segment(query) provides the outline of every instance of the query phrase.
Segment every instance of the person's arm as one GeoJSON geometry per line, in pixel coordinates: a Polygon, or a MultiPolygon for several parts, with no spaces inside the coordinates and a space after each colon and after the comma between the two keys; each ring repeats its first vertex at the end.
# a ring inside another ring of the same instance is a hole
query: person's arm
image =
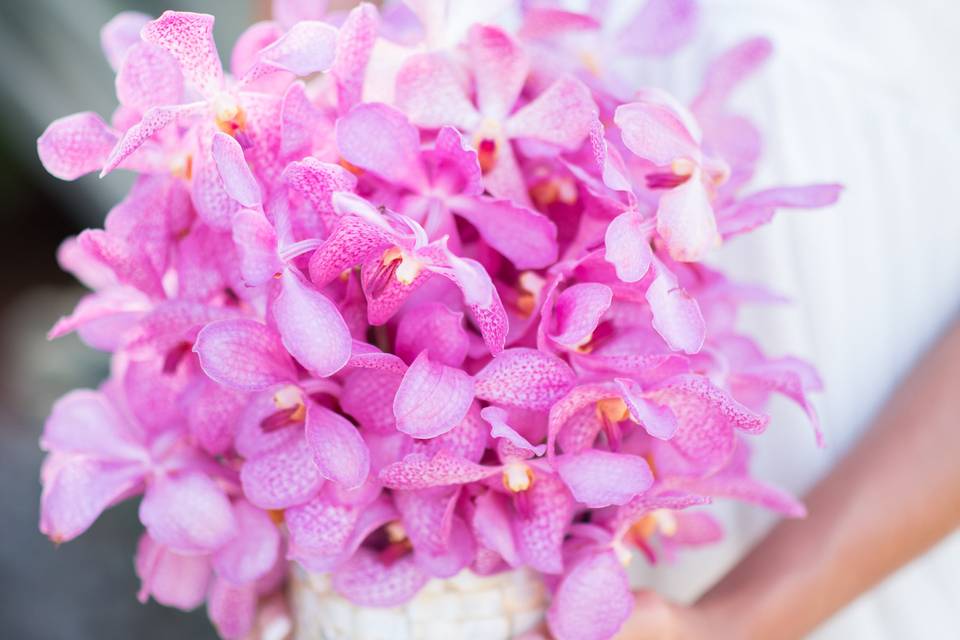
{"type": "Polygon", "coordinates": [[[807,495],[808,518],[782,522],[724,578],[691,607],[669,605],[650,592],[638,594],[638,609],[617,638],[628,640],[675,638],[785,639],[802,637],[892,572],[921,554],[960,525],[960,322],[922,360],[882,410],[864,439],[807,495]]]}

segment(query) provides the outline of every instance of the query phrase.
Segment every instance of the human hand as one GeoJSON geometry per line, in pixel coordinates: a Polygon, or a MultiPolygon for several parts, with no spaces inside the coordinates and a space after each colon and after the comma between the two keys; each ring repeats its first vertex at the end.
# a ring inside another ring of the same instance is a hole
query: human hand
{"type": "MultiPolygon", "coordinates": [[[[736,631],[736,620],[724,620],[715,622],[707,613],[694,606],[674,604],[652,590],[642,590],[635,593],[635,608],[630,616],[613,640],[699,640],[709,638],[713,640],[735,640],[739,637],[736,631]]],[[[544,628],[520,637],[516,640],[552,640],[553,636],[544,628]]]]}
{"type": "Polygon", "coordinates": [[[709,628],[704,615],[694,607],[674,604],[652,590],[642,590],[635,593],[635,607],[630,617],[624,624],[614,640],[698,640],[705,638],[717,639],[728,637],[722,630],[709,628]]]}

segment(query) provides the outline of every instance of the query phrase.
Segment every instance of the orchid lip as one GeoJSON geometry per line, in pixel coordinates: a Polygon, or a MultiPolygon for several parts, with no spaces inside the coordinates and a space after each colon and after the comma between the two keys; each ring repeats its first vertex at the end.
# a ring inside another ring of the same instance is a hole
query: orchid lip
{"type": "Polygon", "coordinates": [[[393,247],[384,252],[376,271],[371,280],[370,293],[373,297],[379,297],[394,278],[403,285],[410,285],[419,275],[423,267],[422,263],[399,247],[393,247]]]}

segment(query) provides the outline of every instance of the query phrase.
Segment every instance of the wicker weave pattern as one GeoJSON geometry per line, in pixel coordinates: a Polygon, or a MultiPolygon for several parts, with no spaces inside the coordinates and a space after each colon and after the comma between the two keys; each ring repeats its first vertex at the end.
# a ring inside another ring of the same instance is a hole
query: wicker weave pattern
{"type": "Polygon", "coordinates": [[[295,620],[295,640],[508,640],[536,628],[543,619],[548,597],[543,584],[534,574],[524,570],[511,571],[488,577],[480,577],[467,570],[448,580],[434,579],[411,601],[402,606],[390,608],[376,608],[357,606],[335,593],[327,576],[306,573],[295,568],[291,582],[291,603],[295,620]]]}

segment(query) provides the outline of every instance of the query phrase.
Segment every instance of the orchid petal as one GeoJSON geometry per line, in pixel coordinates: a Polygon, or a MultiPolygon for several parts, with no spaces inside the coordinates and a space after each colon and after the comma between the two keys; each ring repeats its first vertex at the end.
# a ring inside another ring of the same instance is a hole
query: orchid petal
{"type": "Polygon", "coordinates": [[[518,511],[514,520],[514,531],[516,538],[518,552],[523,562],[535,570],[549,574],[558,574],[563,571],[562,544],[574,512],[574,502],[563,482],[555,476],[548,474],[540,474],[535,477],[532,486],[527,490],[529,509],[525,512],[518,511]]]}
{"type": "Polygon", "coordinates": [[[281,178],[292,188],[303,195],[314,207],[318,212],[329,212],[334,209],[330,199],[333,193],[339,191],[351,191],[355,188],[356,180],[354,175],[339,165],[322,162],[312,157],[307,157],[300,161],[292,163],[285,168],[281,178]]]}
{"type": "Polygon", "coordinates": [[[351,339],[349,330],[336,306],[325,296],[303,281],[301,277],[290,269],[286,269],[281,277],[282,289],[272,308],[282,342],[287,351],[310,372],[319,377],[329,376],[340,370],[349,361],[351,350],[351,339]]]}
{"type": "Polygon", "coordinates": [[[708,251],[720,245],[721,240],[709,195],[697,170],[683,184],[666,192],[661,196],[657,213],[657,231],[664,238],[672,259],[680,261],[701,261],[708,251]]]}
{"type": "Polygon", "coordinates": [[[623,142],[631,152],[660,166],[669,165],[677,158],[696,159],[700,156],[697,142],[680,117],[666,106],[653,102],[643,101],[621,105],[615,110],[614,121],[620,129],[623,142]]]}
{"type": "Polygon", "coordinates": [[[369,451],[366,444],[355,426],[342,416],[316,403],[310,402],[307,407],[306,426],[306,441],[312,453],[314,463],[323,477],[336,482],[348,489],[356,488],[362,485],[366,479],[370,469],[369,451]]]}
{"type": "Polygon", "coordinates": [[[82,112],[54,120],[45,130],[37,142],[38,155],[45,169],[52,175],[63,180],[74,180],[88,173],[103,167],[118,140],[118,134],[106,124],[99,115],[92,112],[82,112]]]}
{"type": "Polygon", "coordinates": [[[338,109],[342,114],[361,101],[365,71],[377,39],[379,27],[379,16],[374,5],[364,2],[351,10],[340,28],[337,43],[335,60],[330,71],[336,80],[338,109]]]}
{"type": "Polygon", "coordinates": [[[520,561],[511,527],[511,514],[508,504],[508,499],[501,494],[493,491],[489,491],[476,498],[473,520],[473,532],[478,543],[484,547],[498,553],[509,566],[513,567],[519,566],[520,561]]]}
{"type": "Polygon", "coordinates": [[[657,404],[645,399],[634,381],[618,379],[617,384],[621,391],[623,399],[629,410],[631,419],[640,424],[650,436],[663,440],[669,440],[674,434],[678,427],[677,417],[669,407],[657,404]]]}
{"type": "Polygon", "coordinates": [[[815,208],[827,206],[836,202],[842,189],[842,185],[830,184],[819,184],[797,187],[783,187],[765,190],[752,194],[721,210],[717,215],[717,223],[720,233],[725,237],[746,232],[770,221],[778,208],[815,208]]]}
{"type": "Polygon", "coordinates": [[[312,452],[305,439],[300,433],[295,433],[283,443],[246,461],[241,470],[241,478],[244,494],[251,503],[263,509],[282,509],[304,503],[314,496],[322,487],[324,480],[313,460],[312,452]]]}
{"type": "Polygon", "coordinates": [[[701,109],[708,105],[716,106],[725,101],[738,84],[758,69],[772,53],[772,44],[768,39],[760,37],[750,39],[738,44],[725,52],[710,64],[707,71],[702,92],[695,101],[695,109],[701,109]]]}
{"type": "Polygon", "coordinates": [[[475,376],[476,397],[505,406],[545,411],[558,399],[572,387],[575,377],[574,373],[560,358],[534,349],[524,348],[513,348],[505,351],[495,358],[475,376]]]}
{"type": "Polygon", "coordinates": [[[470,56],[476,84],[477,98],[480,112],[486,117],[497,120],[503,120],[514,106],[524,85],[529,69],[529,61],[521,46],[514,41],[512,37],[499,27],[479,25],[471,26],[467,38],[467,46],[470,56]]]}
{"type": "Polygon", "coordinates": [[[239,318],[209,323],[197,336],[194,351],[198,354],[201,366],[206,374],[216,382],[241,391],[254,391],[264,389],[276,384],[296,380],[295,369],[276,332],[267,326],[250,319],[239,318]]]}
{"type": "Polygon", "coordinates": [[[556,467],[560,476],[570,489],[575,499],[591,508],[600,508],[612,505],[623,505],[639,494],[645,491],[652,485],[654,478],[647,462],[641,457],[635,455],[614,453],[600,450],[588,450],[580,453],[560,455],[555,460],[556,467]]]}
{"type": "Polygon", "coordinates": [[[118,100],[122,105],[143,113],[152,106],[171,105],[180,103],[183,93],[183,79],[178,61],[163,48],[146,42],[139,42],[128,49],[116,77],[116,87],[118,100]]]}
{"type": "Polygon", "coordinates": [[[83,454],[107,460],[143,460],[146,456],[146,450],[138,440],[135,430],[125,422],[102,393],[85,390],[75,390],[59,399],[54,405],[50,415],[45,424],[40,446],[47,451],[83,454]]]}
{"type": "Polygon", "coordinates": [[[465,417],[473,400],[474,385],[471,377],[461,370],[431,360],[425,350],[412,363],[403,377],[394,400],[394,413],[399,431],[417,438],[432,438],[447,432],[459,424],[465,417]]]}
{"type": "Polygon", "coordinates": [[[284,157],[296,154],[309,155],[318,132],[325,133],[329,130],[329,122],[323,112],[311,102],[306,93],[305,85],[301,80],[290,84],[284,95],[281,108],[280,134],[281,140],[280,155],[284,157]]]}
{"type": "Polygon", "coordinates": [[[414,490],[446,485],[463,484],[480,480],[501,472],[497,467],[485,467],[442,450],[430,457],[419,453],[409,454],[399,461],[391,464],[380,471],[380,479],[388,488],[414,490]]]}
{"type": "Polygon", "coordinates": [[[256,608],[258,597],[256,585],[235,585],[224,579],[214,578],[207,599],[208,614],[219,635],[226,640],[242,640],[253,628],[256,615],[256,608]]]}
{"type": "Polygon", "coordinates": [[[649,270],[653,257],[650,241],[651,225],[647,224],[634,208],[617,216],[609,225],[605,233],[605,260],[614,265],[619,280],[630,283],[640,281],[649,270]]]}
{"type": "Polygon", "coordinates": [[[151,16],[137,11],[121,11],[108,21],[100,30],[100,42],[103,52],[111,67],[115,71],[119,70],[129,48],[140,42],[140,32],[143,26],[152,20],[151,16]]]}
{"type": "Polygon", "coordinates": [[[669,442],[690,459],[711,464],[722,462],[730,456],[736,443],[734,429],[739,429],[751,433],[759,433],[765,429],[768,419],[749,410],[713,384],[706,377],[690,374],[684,374],[670,379],[657,389],[647,392],[646,396],[655,402],[671,409],[678,421],[678,429],[669,442]]]}
{"type": "Polygon", "coordinates": [[[111,172],[136,151],[152,136],[172,123],[184,122],[206,112],[208,107],[204,101],[179,105],[165,106],[155,106],[147,110],[140,121],[127,129],[112,150],[103,165],[100,175],[102,177],[111,172]]]}
{"type": "Polygon", "coordinates": [[[82,456],[48,458],[44,467],[43,488],[40,510],[40,531],[58,543],[69,541],[86,531],[105,509],[132,495],[143,483],[143,470],[135,466],[108,464],[82,456]]]}
{"type": "Polygon", "coordinates": [[[345,378],[339,401],[343,411],[354,418],[364,429],[377,433],[391,433],[397,428],[393,410],[394,399],[403,375],[392,371],[368,370],[358,370],[351,373],[345,378]]]}
{"type": "Polygon", "coordinates": [[[237,523],[237,535],[212,556],[212,562],[218,576],[236,585],[252,583],[268,573],[276,563],[281,543],[280,531],[266,512],[253,506],[242,499],[234,504],[233,510],[237,523]]]}
{"type": "Polygon", "coordinates": [[[409,57],[397,75],[395,101],[398,108],[406,114],[414,124],[426,128],[439,128],[445,125],[450,125],[465,131],[470,131],[479,123],[480,115],[468,98],[464,87],[450,63],[438,54],[421,54],[409,57]]]}
{"type": "Polygon", "coordinates": [[[509,200],[481,197],[458,197],[449,202],[456,213],[474,225],[485,242],[508,258],[517,269],[538,269],[554,263],[557,258],[557,227],[547,216],[526,207],[518,206],[509,200]]]}
{"type": "Polygon", "coordinates": [[[463,327],[463,314],[451,310],[444,304],[431,302],[419,306],[404,314],[397,326],[395,348],[396,354],[406,361],[411,362],[423,351],[428,351],[432,361],[451,367],[459,367],[467,356],[469,345],[469,338],[463,327]]]}
{"type": "Polygon", "coordinates": [[[245,207],[255,207],[261,204],[261,195],[260,188],[250,169],[244,156],[243,150],[235,138],[224,133],[218,131],[213,137],[211,148],[213,157],[226,192],[235,200],[245,207]]]}
{"type": "Polygon", "coordinates": [[[664,339],[671,349],[690,354],[699,352],[705,340],[705,322],[698,304],[684,289],[680,288],[675,276],[665,268],[657,266],[656,276],[645,293],[653,315],[653,327],[664,339]]]}
{"type": "Polygon", "coordinates": [[[613,637],[633,611],[634,599],[625,570],[613,551],[604,551],[581,560],[562,580],[553,598],[547,617],[550,629],[558,640],[602,640],[613,637]]]}
{"type": "Polygon", "coordinates": [[[344,159],[351,164],[375,174],[389,181],[415,189],[424,188],[426,179],[420,160],[420,138],[418,129],[412,125],[403,113],[385,104],[367,103],[356,106],[336,122],[336,136],[337,146],[344,159]]]}
{"type": "Polygon", "coordinates": [[[485,421],[491,425],[490,436],[494,438],[502,438],[506,440],[513,446],[519,449],[530,453],[536,456],[543,456],[547,448],[545,444],[535,446],[508,424],[507,419],[508,415],[506,411],[498,407],[490,406],[481,410],[481,415],[485,421]]]}
{"type": "Polygon", "coordinates": [[[145,25],[140,33],[144,41],[163,47],[179,61],[183,76],[207,98],[212,98],[222,89],[224,84],[222,67],[213,37],[214,16],[187,12],[165,11],[159,18],[145,25]]]}
{"type": "Polygon", "coordinates": [[[140,505],[139,516],[150,535],[156,542],[181,553],[201,553],[212,552],[228,542],[237,534],[237,524],[228,499],[214,481],[202,473],[190,472],[180,476],[157,478],[147,489],[140,505]]]}
{"type": "Polygon", "coordinates": [[[145,533],[141,537],[137,547],[135,566],[137,574],[141,581],[138,599],[144,604],[149,596],[160,604],[184,610],[191,610],[203,603],[206,597],[211,574],[211,567],[208,557],[200,555],[185,555],[177,553],[158,543],[145,533]]]}
{"type": "Polygon", "coordinates": [[[186,410],[190,432],[201,448],[214,455],[224,454],[233,444],[237,421],[247,401],[246,395],[207,380],[201,380],[199,388],[191,398],[186,410]]]}
{"type": "Polygon", "coordinates": [[[598,117],[598,109],[588,88],[580,81],[570,76],[561,76],[535,99],[523,107],[510,117],[506,124],[505,130],[508,137],[531,139],[558,146],[569,151],[574,151],[586,140],[598,117]]]}
{"type": "Polygon", "coordinates": [[[557,298],[553,312],[555,330],[549,334],[550,338],[559,344],[572,348],[576,348],[589,340],[603,315],[610,307],[612,300],[612,290],[606,285],[599,283],[579,283],[565,289],[557,298]]]}
{"type": "Polygon", "coordinates": [[[427,582],[429,576],[417,567],[413,555],[407,555],[386,566],[373,551],[361,549],[333,574],[333,587],[338,593],[357,605],[375,607],[386,607],[395,606],[407,601],[427,582]]]}
{"type": "Polygon", "coordinates": [[[289,509],[285,513],[285,521],[290,537],[291,556],[333,556],[343,552],[356,522],[361,512],[360,508],[337,502],[324,491],[309,501],[289,509]]]}
{"type": "Polygon", "coordinates": [[[234,215],[232,227],[233,240],[239,251],[241,276],[248,286],[257,286],[267,282],[282,270],[282,265],[277,255],[277,239],[275,230],[260,210],[244,209],[234,215]]]}
{"type": "Polygon", "coordinates": [[[248,84],[275,71],[287,71],[301,77],[328,70],[333,64],[336,50],[337,30],[332,26],[320,21],[305,21],[294,23],[285,34],[265,48],[260,51],[254,64],[244,75],[243,82],[248,84]]]}
{"type": "Polygon", "coordinates": [[[699,6],[695,0],[648,0],[627,26],[621,32],[620,39],[624,51],[637,55],[663,56],[672,53],[690,40],[696,30],[699,19],[699,6]]]}

